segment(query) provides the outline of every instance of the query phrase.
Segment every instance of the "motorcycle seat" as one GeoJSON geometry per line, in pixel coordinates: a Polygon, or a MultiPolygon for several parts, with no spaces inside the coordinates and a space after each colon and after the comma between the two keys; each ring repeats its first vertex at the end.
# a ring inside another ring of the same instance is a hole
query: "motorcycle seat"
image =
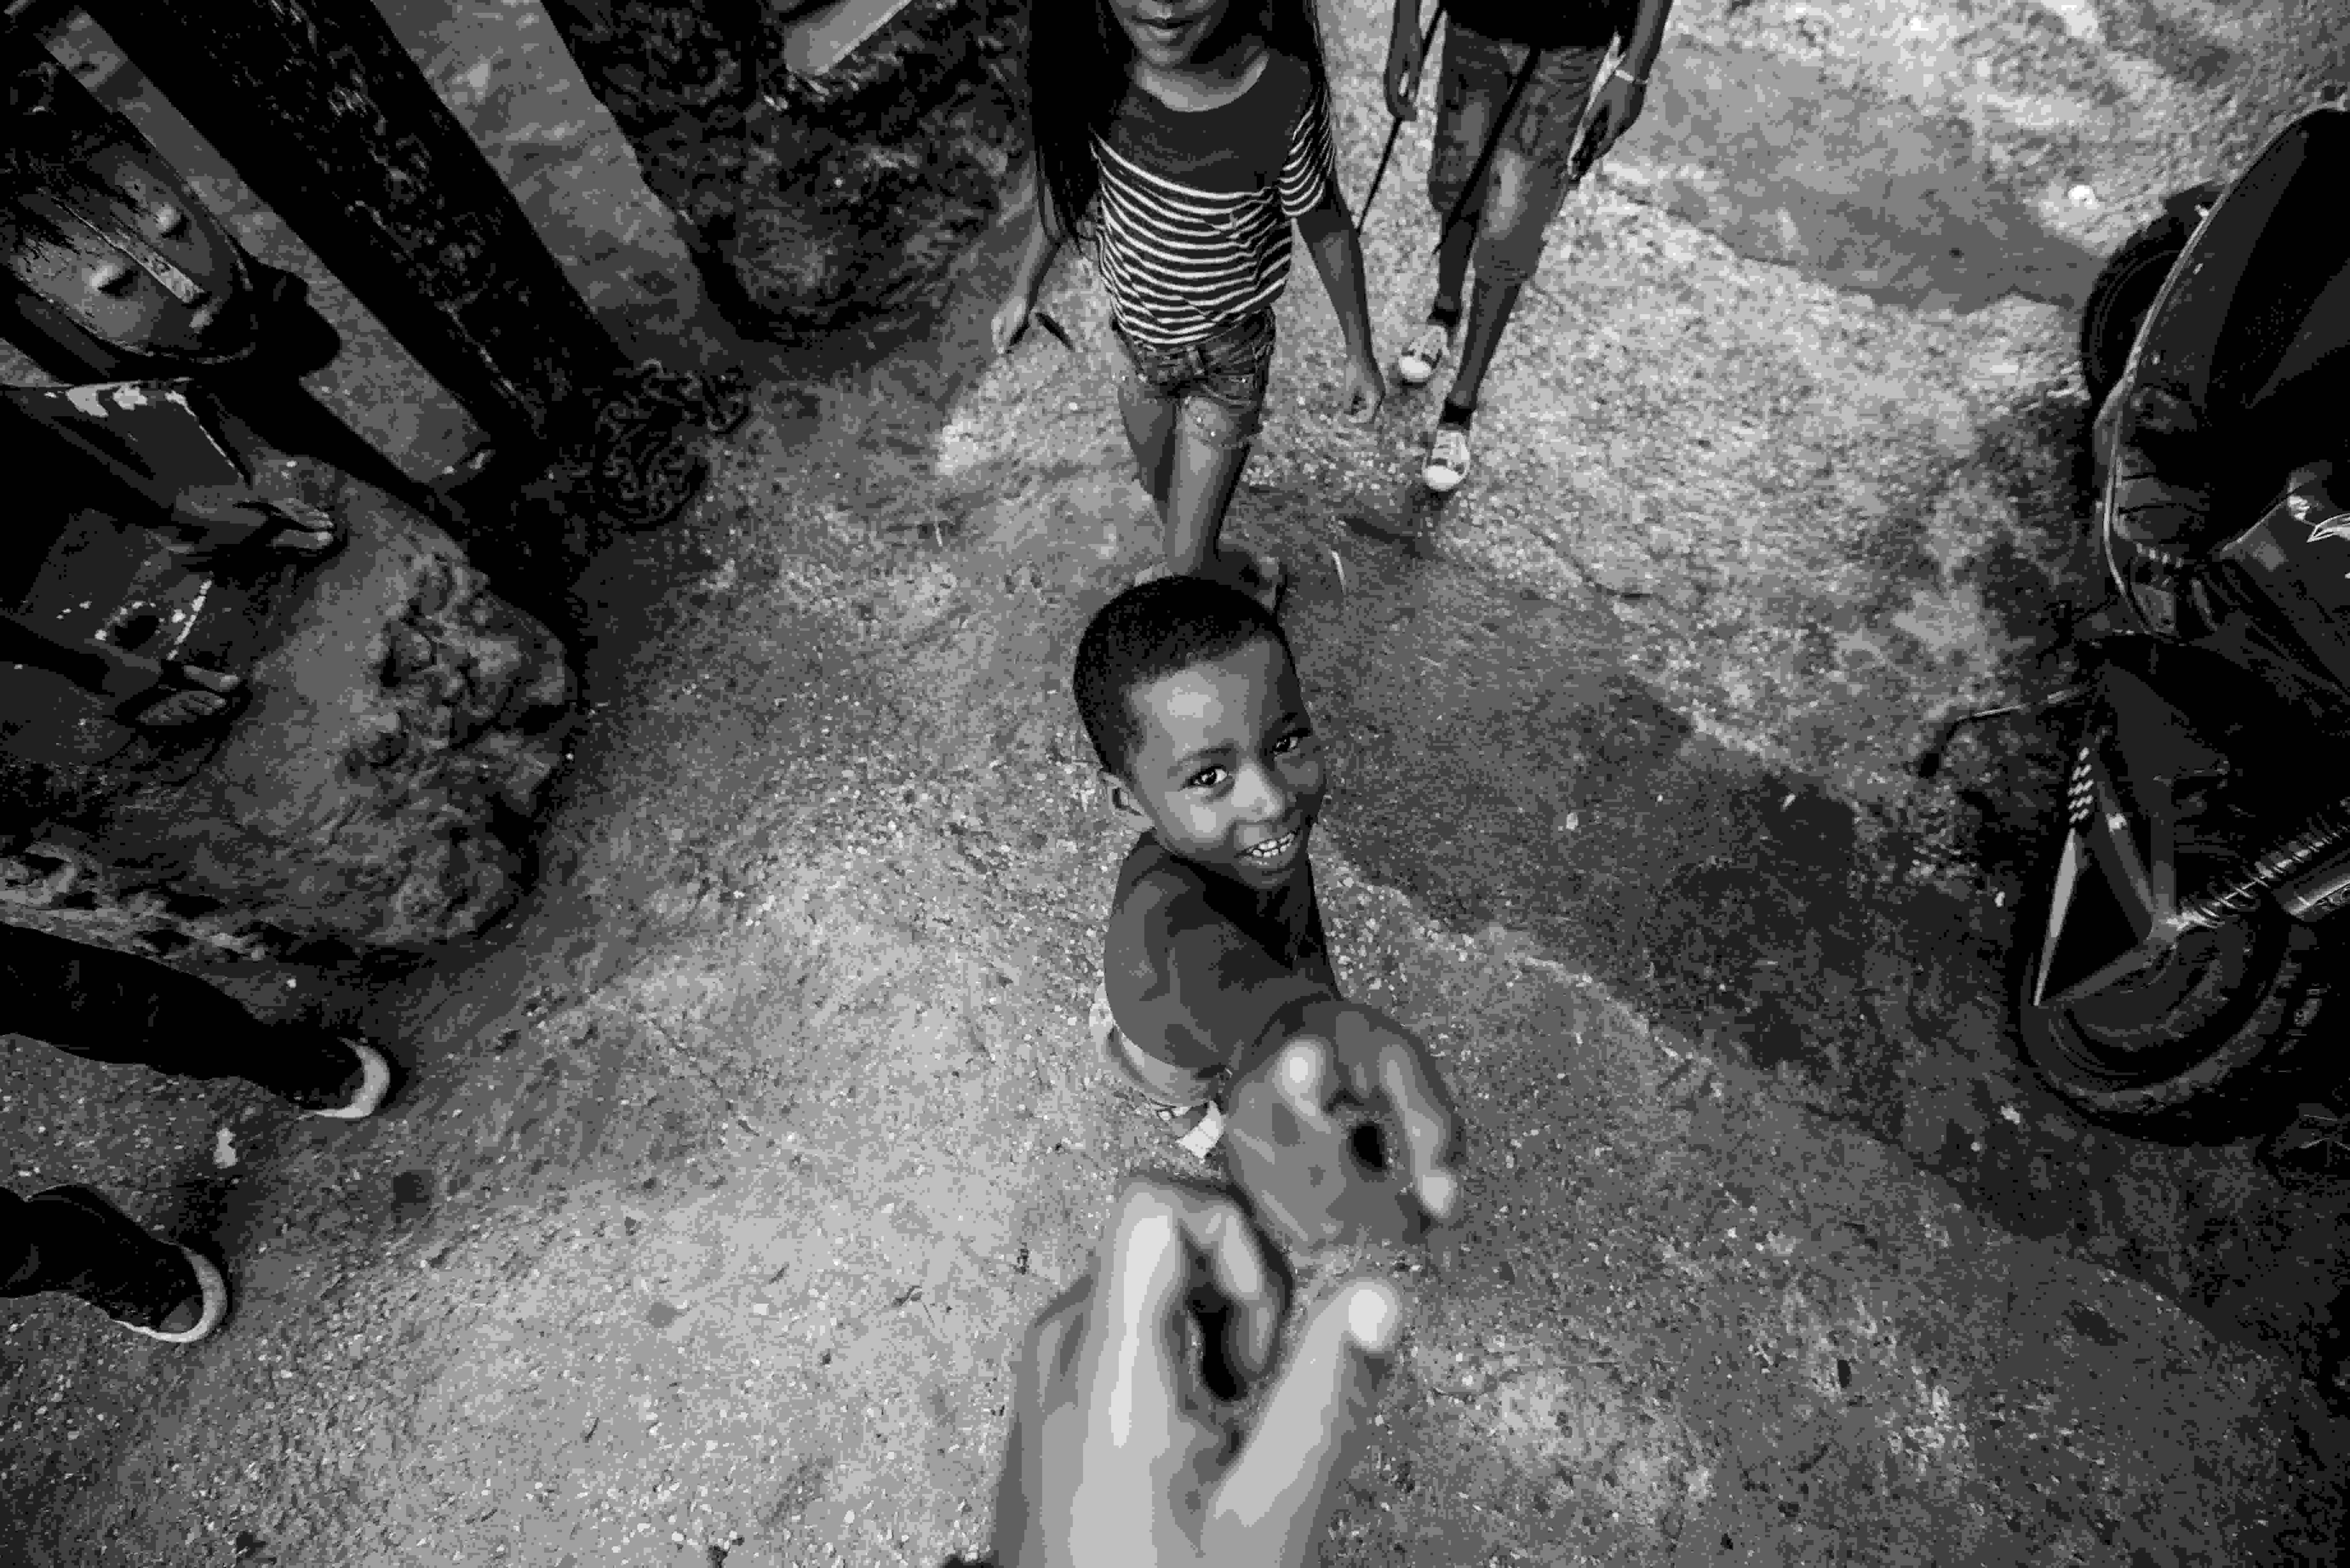
{"type": "Polygon", "coordinates": [[[2141,327],[2119,390],[2098,420],[2098,441],[2115,477],[2115,523],[2126,538],[2182,556],[2203,557],[2225,537],[2226,518],[2272,495],[2276,475],[2292,463],[2350,448],[2350,259],[2340,215],[2340,192],[2350,177],[2350,110],[2327,105],[2284,126],[2217,200],[2178,260],[2141,327]]]}

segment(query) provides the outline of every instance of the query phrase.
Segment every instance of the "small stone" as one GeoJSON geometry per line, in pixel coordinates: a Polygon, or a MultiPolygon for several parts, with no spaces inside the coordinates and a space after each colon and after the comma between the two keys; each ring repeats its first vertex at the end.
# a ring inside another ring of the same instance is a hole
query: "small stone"
{"type": "Polygon", "coordinates": [[[2095,205],[2097,199],[2095,190],[2087,184],[2076,184],[2068,192],[2069,199],[2074,203],[2080,205],[2095,205]]]}

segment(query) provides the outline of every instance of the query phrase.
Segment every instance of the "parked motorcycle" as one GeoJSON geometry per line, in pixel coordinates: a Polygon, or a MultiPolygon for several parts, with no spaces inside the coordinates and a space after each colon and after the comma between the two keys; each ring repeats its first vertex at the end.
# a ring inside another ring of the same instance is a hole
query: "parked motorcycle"
{"type": "Polygon", "coordinates": [[[2350,906],[2350,234],[2340,223],[2340,194],[2350,188],[2350,109],[2328,105],[2298,116],[2231,182],[2185,192],[2116,254],[2095,288],[2083,321],[2083,373],[2102,406],[2094,428],[2099,498],[2095,525],[2117,601],[2079,645],[2085,679],[2039,707],[2084,707],[2054,871],[2022,921],[2017,1014],[2029,1062],[2054,1090],[2096,1117],[2147,1132],[2191,1133],[2312,1072],[2341,1071],[2331,1048],[2345,1025],[2341,909],[2350,906]]]}

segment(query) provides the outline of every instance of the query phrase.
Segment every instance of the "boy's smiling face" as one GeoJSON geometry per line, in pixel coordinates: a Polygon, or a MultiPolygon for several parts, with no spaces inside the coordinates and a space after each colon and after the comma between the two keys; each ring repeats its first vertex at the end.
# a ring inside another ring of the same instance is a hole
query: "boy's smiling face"
{"type": "Polygon", "coordinates": [[[1222,658],[1206,660],[1134,690],[1129,695],[1140,736],[1125,777],[1104,773],[1114,807],[1154,830],[1166,849],[1182,858],[1209,867],[1260,892],[1285,886],[1305,864],[1308,837],[1325,794],[1325,769],[1295,671],[1287,653],[1272,639],[1259,639],[1222,658]]]}

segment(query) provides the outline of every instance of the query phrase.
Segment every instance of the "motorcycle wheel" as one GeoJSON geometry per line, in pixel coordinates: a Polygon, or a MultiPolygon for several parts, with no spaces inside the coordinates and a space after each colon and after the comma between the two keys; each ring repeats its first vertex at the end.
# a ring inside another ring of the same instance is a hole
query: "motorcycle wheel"
{"type": "MultiPolygon", "coordinates": [[[[2163,959],[2103,992],[2068,1005],[2033,1005],[2047,914],[2044,892],[2040,906],[2018,924],[2023,941],[2016,1002],[2022,1049],[2029,1064],[2053,1090],[2096,1120],[2146,1135],[2234,1137],[2233,1114],[2248,1110],[2296,1064],[2330,994],[2320,932],[2265,906],[2235,925],[2187,934],[2163,959]]],[[[2182,855],[2182,882],[2194,887],[2193,869],[2182,855]]]]}
{"type": "MultiPolygon", "coordinates": [[[[2194,232],[2194,223],[2175,209],[2138,230],[2108,260],[2094,282],[2083,313],[2079,345],[2082,370],[2093,410],[2101,405],[2121,379],[2140,327],[2173,266],[2194,232]]],[[[2192,199],[2213,200],[2222,188],[2214,184],[2184,193],[2173,202],[2174,209],[2192,199]]]]}

